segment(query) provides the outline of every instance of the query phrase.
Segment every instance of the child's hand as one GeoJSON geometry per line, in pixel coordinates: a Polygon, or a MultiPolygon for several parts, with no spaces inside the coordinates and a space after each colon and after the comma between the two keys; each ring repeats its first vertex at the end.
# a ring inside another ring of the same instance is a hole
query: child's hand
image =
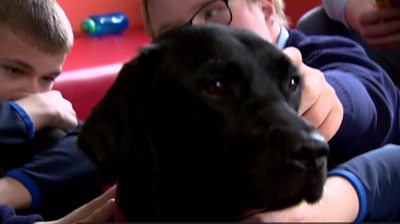
{"type": "Polygon", "coordinates": [[[73,109],[72,104],[68,100],[64,99],[59,91],[50,91],[46,92],[29,95],[16,101],[27,113],[33,121],[36,131],[46,127],[55,128],[65,129],[74,128],[78,126],[78,122],[75,110],[73,109]]]}
{"type": "Polygon", "coordinates": [[[108,221],[112,218],[113,214],[112,213],[116,195],[116,187],[115,185],[109,189],[101,195],[87,203],[76,209],[70,213],[63,217],[59,219],[54,221],[42,222],[36,222],[33,224],[61,224],[84,223],[103,223],[108,221]]]}
{"type": "Polygon", "coordinates": [[[374,0],[350,0],[347,5],[346,10],[346,16],[347,22],[351,28],[358,32],[362,36],[364,40],[372,46],[378,49],[385,50],[400,48],[400,7],[394,8],[380,8],[375,4],[374,0]]]}
{"type": "Polygon", "coordinates": [[[304,84],[301,101],[299,109],[299,113],[312,125],[317,128],[327,141],[329,140],[335,135],[341,124],[343,117],[343,107],[334,90],[326,81],[322,72],[306,65],[302,62],[302,57],[300,51],[295,48],[291,47],[284,49],[284,52],[292,61],[296,65],[304,79],[304,84]]]}

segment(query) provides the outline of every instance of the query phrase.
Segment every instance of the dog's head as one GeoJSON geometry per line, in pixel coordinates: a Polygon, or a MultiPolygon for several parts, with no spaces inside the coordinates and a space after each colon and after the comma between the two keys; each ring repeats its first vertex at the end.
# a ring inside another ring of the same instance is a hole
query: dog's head
{"type": "Polygon", "coordinates": [[[327,144],[315,129],[302,120],[296,112],[300,100],[302,80],[298,72],[286,56],[269,43],[249,32],[216,25],[182,27],[167,33],[142,50],[138,57],[125,65],[116,81],[104,98],[94,110],[84,126],[78,141],[80,147],[101,167],[118,176],[118,202],[123,213],[131,220],[203,220],[237,220],[249,209],[273,210],[292,205],[304,199],[310,202],[317,201],[321,194],[326,172],[327,144]]]}

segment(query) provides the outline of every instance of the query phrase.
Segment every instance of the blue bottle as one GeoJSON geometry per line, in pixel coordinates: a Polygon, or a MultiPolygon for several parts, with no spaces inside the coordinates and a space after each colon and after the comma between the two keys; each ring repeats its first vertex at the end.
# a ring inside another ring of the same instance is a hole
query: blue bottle
{"type": "Polygon", "coordinates": [[[124,13],[120,12],[115,12],[107,14],[99,15],[94,15],[85,20],[81,23],[81,27],[84,32],[94,37],[98,37],[106,35],[123,33],[121,32],[125,31],[129,26],[129,22],[128,18],[124,13]]]}

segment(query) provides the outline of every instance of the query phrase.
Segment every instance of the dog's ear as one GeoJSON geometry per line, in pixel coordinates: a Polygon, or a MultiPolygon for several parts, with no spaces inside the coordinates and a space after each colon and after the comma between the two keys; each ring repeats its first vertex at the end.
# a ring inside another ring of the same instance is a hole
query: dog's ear
{"type": "Polygon", "coordinates": [[[137,218],[136,215],[144,220],[157,215],[153,212],[159,210],[157,175],[157,160],[155,150],[148,135],[148,125],[149,107],[152,88],[155,77],[161,65],[161,59],[165,49],[159,44],[152,44],[142,49],[140,56],[128,63],[121,70],[117,79],[108,92],[92,112],[82,129],[78,139],[79,147],[107,174],[116,177],[118,181],[118,203],[123,213],[130,219],[137,218]],[[130,209],[136,213],[131,214],[130,209]]]}
{"type": "Polygon", "coordinates": [[[136,58],[124,65],[119,74],[116,80],[107,93],[99,103],[92,111],[91,114],[83,126],[78,139],[79,148],[85,152],[99,167],[111,174],[123,174],[120,171],[127,168],[124,164],[131,164],[135,158],[139,158],[144,161],[139,161],[141,168],[146,168],[149,164],[153,164],[153,157],[150,143],[148,139],[146,127],[146,110],[150,93],[151,87],[159,60],[160,48],[157,44],[152,44],[141,50],[141,54],[136,58]]]}

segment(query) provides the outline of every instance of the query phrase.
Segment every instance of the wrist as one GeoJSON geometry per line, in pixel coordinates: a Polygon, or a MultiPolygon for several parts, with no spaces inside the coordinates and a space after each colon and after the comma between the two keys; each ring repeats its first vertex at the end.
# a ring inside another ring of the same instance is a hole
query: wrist
{"type": "Polygon", "coordinates": [[[32,122],[34,128],[34,132],[50,126],[50,123],[53,119],[54,115],[52,115],[51,111],[49,111],[45,105],[36,100],[32,100],[31,98],[22,98],[22,99],[15,101],[25,112],[32,122]]]}
{"type": "Polygon", "coordinates": [[[34,122],[29,115],[18,103],[11,101],[8,102],[8,103],[19,115],[25,124],[26,126],[26,130],[28,137],[28,139],[33,139],[35,135],[35,127],[36,129],[34,122]]]}
{"type": "Polygon", "coordinates": [[[324,190],[324,197],[326,197],[329,204],[328,208],[330,208],[333,215],[335,221],[344,222],[354,222],[358,218],[360,210],[360,202],[359,195],[354,185],[347,177],[342,175],[339,171],[339,173],[332,172],[328,178],[324,190]]]}
{"type": "Polygon", "coordinates": [[[0,204],[8,204],[10,205],[17,210],[22,210],[27,209],[31,207],[32,199],[30,194],[27,188],[18,180],[13,177],[7,176],[0,178],[0,193],[1,195],[0,204]]]}

